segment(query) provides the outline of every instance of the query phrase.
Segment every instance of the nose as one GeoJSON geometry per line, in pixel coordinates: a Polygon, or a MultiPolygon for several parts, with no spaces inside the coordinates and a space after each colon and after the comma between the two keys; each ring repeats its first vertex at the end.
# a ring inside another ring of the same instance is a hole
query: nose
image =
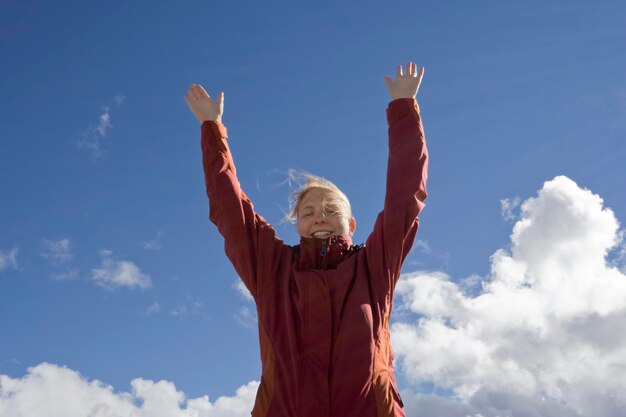
{"type": "Polygon", "coordinates": [[[326,222],[326,218],[325,214],[321,213],[321,214],[316,215],[313,222],[315,223],[313,224],[319,224],[324,223],[326,222]]]}

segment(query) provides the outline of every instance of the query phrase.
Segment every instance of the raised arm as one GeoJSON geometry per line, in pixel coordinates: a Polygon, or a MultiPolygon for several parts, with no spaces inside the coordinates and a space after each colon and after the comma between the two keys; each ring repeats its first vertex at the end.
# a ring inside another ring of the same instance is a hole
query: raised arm
{"type": "Polygon", "coordinates": [[[220,93],[217,100],[213,100],[201,86],[193,84],[189,89],[185,98],[191,110],[201,124],[202,137],[201,142],[206,191],[209,198],[210,208],[209,218],[218,228],[225,240],[225,251],[244,283],[255,299],[259,293],[268,283],[260,281],[274,276],[273,271],[277,267],[283,246],[283,242],[275,237],[275,229],[254,211],[254,207],[241,188],[227,140],[227,128],[221,123],[223,113],[224,93],[220,93]]]}
{"type": "Polygon", "coordinates": [[[392,295],[400,272],[401,266],[412,246],[418,227],[418,214],[424,206],[423,201],[427,198],[426,186],[428,163],[428,154],[418,105],[415,99],[424,71],[423,67],[418,70],[415,64],[409,62],[406,67],[406,74],[403,74],[402,66],[398,66],[395,81],[385,75],[385,81],[392,99],[387,109],[387,118],[389,126],[389,151],[386,190],[384,209],[378,216],[374,228],[366,243],[369,267],[375,280],[374,285],[382,299],[392,295]]]}

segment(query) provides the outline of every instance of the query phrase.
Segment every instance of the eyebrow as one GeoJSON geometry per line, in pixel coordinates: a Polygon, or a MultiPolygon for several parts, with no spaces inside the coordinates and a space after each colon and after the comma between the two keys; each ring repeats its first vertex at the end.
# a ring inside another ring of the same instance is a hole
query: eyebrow
{"type": "MultiPolygon", "coordinates": [[[[322,208],[325,209],[329,209],[339,211],[341,211],[341,208],[336,204],[329,204],[322,208]]],[[[300,208],[298,212],[302,212],[308,209],[310,209],[314,210],[314,206],[310,204],[300,208]]]]}

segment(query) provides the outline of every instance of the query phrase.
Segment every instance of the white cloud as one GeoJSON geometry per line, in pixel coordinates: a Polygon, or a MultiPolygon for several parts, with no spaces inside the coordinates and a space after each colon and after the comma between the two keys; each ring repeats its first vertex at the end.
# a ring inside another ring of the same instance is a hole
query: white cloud
{"type": "MultiPolygon", "coordinates": [[[[103,148],[102,140],[106,137],[108,130],[113,127],[111,123],[110,108],[109,104],[102,106],[102,112],[98,118],[98,123],[96,126],[90,125],[81,135],[81,139],[75,144],[80,148],[88,151],[96,158],[106,156],[106,152],[103,148]]],[[[122,104],[125,99],[125,95],[121,93],[117,93],[114,99],[115,102],[118,106],[122,104]]]]}
{"type": "Polygon", "coordinates": [[[133,262],[127,261],[119,261],[111,258],[112,252],[106,249],[101,249],[100,252],[102,259],[100,268],[92,269],[92,280],[97,284],[107,289],[115,289],[121,287],[146,289],[152,286],[151,278],[140,270],[133,262]]]}
{"type": "Polygon", "coordinates": [[[50,240],[45,238],[40,241],[44,247],[44,252],[41,253],[41,256],[48,260],[55,265],[59,265],[64,264],[71,261],[73,258],[70,249],[71,240],[66,238],[58,240],[50,240]]]}
{"type": "Polygon", "coordinates": [[[107,130],[112,127],[110,120],[109,108],[104,106],[103,111],[99,117],[99,122],[97,126],[89,126],[81,135],[81,139],[77,142],[77,146],[81,149],[91,152],[93,157],[103,157],[106,155],[106,151],[102,147],[102,140],[106,135],[107,130]]]}
{"type": "Polygon", "coordinates": [[[245,300],[249,302],[254,302],[254,300],[250,292],[241,280],[238,279],[235,283],[233,287],[237,290],[238,294],[245,300]]]}
{"type": "Polygon", "coordinates": [[[157,301],[156,300],[153,304],[146,309],[145,314],[149,315],[156,314],[161,311],[161,307],[157,301]]]}
{"type": "Polygon", "coordinates": [[[155,239],[141,242],[141,246],[146,250],[159,250],[162,248],[161,239],[163,233],[161,230],[157,232],[157,235],[155,239]]]}
{"type": "Polygon", "coordinates": [[[622,377],[626,364],[626,275],[607,261],[607,253],[620,244],[619,223],[610,209],[603,207],[603,200],[564,176],[546,182],[536,197],[526,200],[521,206],[520,218],[513,227],[510,250],[500,249],[491,257],[491,274],[474,296],[468,294],[445,274],[440,272],[418,272],[402,275],[397,287],[396,306],[403,320],[392,324],[392,337],[396,355],[396,365],[411,384],[432,384],[453,394],[453,398],[440,397],[424,392],[407,395],[408,415],[471,416],[531,416],[626,415],[626,380],[622,377]],[[415,322],[406,319],[407,310],[417,315],[415,322]]]}
{"type": "MultiPolygon", "coordinates": [[[[619,223],[610,209],[603,207],[602,199],[563,176],[546,182],[536,197],[524,201],[511,235],[510,249],[500,249],[491,256],[491,271],[488,277],[470,276],[458,284],[443,272],[416,272],[402,275],[397,287],[395,309],[392,337],[396,355],[396,366],[411,387],[402,391],[408,417],[535,417],[626,416],[626,380],[622,377],[626,364],[626,274],[606,259],[608,254],[623,247],[619,223]]],[[[112,388],[97,381],[87,381],[74,371],[42,363],[22,378],[13,379],[0,375],[0,416],[144,416],[201,417],[249,415],[258,385],[255,381],[242,386],[233,397],[221,397],[211,403],[207,396],[188,400],[171,382],[134,379],[131,393],[115,393],[112,388]],[[54,398],[58,408],[48,405],[49,398],[54,398]]],[[[247,305],[238,313],[241,320],[249,324],[254,312],[247,305]]],[[[184,305],[177,314],[188,314],[196,302],[189,298],[184,305]]],[[[239,281],[235,288],[245,299],[251,300],[244,286],[239,281]]],[[[106,259],[113,254],[103,249],[100,254],[106,259]]]]}
{"type": "Polygon", "coordinates": [[[257,314],[256,310],[251,308],[247,306],[242,306],[233,316],[236,321],[241,325],[246,328],[252,330],[258,330],[258,321],[257,314]]]}
{"type": "Polygon", "coordinates": [[[501,208],[501,213],[502,217],[506,220],[515,220],[517,216],[515,210],[520,204],[521,200],[518,196],[511,199],[507,198],[500,200],[501,208]]]}
{"type": "Polygon", "coordinates": [[[112,387],[97,380],[88,380],[74,370],[47,363],[43,363],[29,369],[26,375],[20,378],[12,378],[6,375],[0,375],[0,416],[9,417],[172,417],[249,417],[255,398],[258,382],[252,381],[240,387],[232,397],[222,396],[211,402],[208,396],[188,399],[183,392],[177,390],[174,383],[163,380],[156,382],[139,378],[131,381],[132,392],[115,392],[112,387]]]}
{"type": "Polygon", "coordinates": [[[126,96],[125,95],[121,93],[117,93],[114,99],[117,105],[121,105],[125,100],[126,96]]]}
{"type": "Polygon", "coordinates": [[[416,239],[414,243],[413,248],[418,249],[420,252],[428,255],[431,254],[431,249],[427,241],[423,241],[419,239],[416,239]]]}
{"type": "Polygon", "coordinates": [[[186,300],[182,303],[178,303],[177,307],[170,311],[170,315],[180,318],[186,318],[192,316],[198,316],[207,319],[211,317],[205,313],[204,308],[205,308],[204,303],[194,300],[191,296],[187,296],[186,300]]]}
{"type": "MultiPolygon", "coordinates": [[[[256,309],[246,305],[240,308],[237,312],[233,314],[233,318],[241,325],[246,328],[252,330],[256,330],[258,327],[258,321],[256,309]]],[[[254,300],[250,292],[241,280],[238,279],[233,286],[241,297],[249,304],[254,304],[254,300]]]]}
{"type": "Polygon", "coordinates": [[[76,279],[78,276],[79,270],[77,269],[71,269],[73,270],[69,270],[62,272],[56,272],[52,273],[52,278],[58,281],[68,281],[76,279]]]}
{"type": "Polygon", "coordinates": [[[19,268],[18,267],[17,260],[17,255],[19,251],[18,247],[14,247],[7,253],[0,251],[0,272],[11,267],[15,269],[19,268]]]}

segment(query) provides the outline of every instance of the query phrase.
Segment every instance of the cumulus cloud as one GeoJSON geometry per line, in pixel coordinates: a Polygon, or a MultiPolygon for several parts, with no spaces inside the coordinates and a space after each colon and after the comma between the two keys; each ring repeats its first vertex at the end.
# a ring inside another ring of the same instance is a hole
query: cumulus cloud
{"type": "Polygon", "coordinates": [[[626,415],[626,380],[622,377],[626,364],[626,275],[607,260],[607,254],[621,243],[619,224],[612,211],[604,207],[602,199],[562,175],[545,183],[538,195],[525,201],[511,235],[510,248],[497,250],[491,258],[491,273],[479,283],[481,290],[472,295],[442,272],[416,272],[402,275],[396,290],[396,308],[403,319],[392,324],[392,338],[397,357],[396,365],[411,384],[431,384],[452,394],[448,398],[421,391],[406,393],[408,416],[535,416],[626,415]],[[407,311],[416,318],[407,320],[407,311]]]}
{"type": "MultiPolygon", "coordinates": [[[[109,105],[104,105],[102,108],[102,112],[99,116],[97,125],[91,125],[81,134],[81,138],[76,144],[79,148],[87,151],[91,153],[93,157],[97,158],[106,156],[106,152],[103,148],[103,140],[106,136],[109,129],[113,127],[110,120],[111,118],[110,113],[111,109],[109,105]]],[[[121,105],[125,99],[125,95],[121,93],[117,93],[114,99],[117,106],[121,105]]]]}
{"type": "Polygon", "coordinates": [[[139,267],[132,262],[123,260],[121,261],[113,259],[111,250],[101,249],[100,254],[102,258],[100,268],[92,269],[92,280],[98,285],[110,290],[122,287],[146,289],[152,286],[151,278],[140,270],[139,267]]]}
{"type": "Polygon", "coordinates": [[[17,260],[17,255],[19,251],[17,247],[14,247],[7,253],[3,251],[0,251],[0,272],[11,267],[15,269],[19,268],[18,267],[17,260]]]}
{"type": "Polygon", "coordinates": [[[44,250],[40,255],[55,265],[59,265],[64,264],[71,261],[73,258],[70,248],[70,239],[65,238],[58,240],[52,240],[43,238],[41,241],[44,250]]]}
{"type": "Polygon", "coordinates": [[[6,375],[0,375],[0,416],[21,417],[194,417],[249,417],[259,383],[252,381],[240,387],[232,397],[222,396],[211,402],[208,396],[193,398],[187,398],[184,393],[176,389],[174,383],[163,380],[156,382],[139,378],[131,381],[132,392],[115,392],[112,387],[97,380],[88,380],[73,370],[46,362],[28,369],[26,376],[19,378],[12,378],[6,375]]]}

